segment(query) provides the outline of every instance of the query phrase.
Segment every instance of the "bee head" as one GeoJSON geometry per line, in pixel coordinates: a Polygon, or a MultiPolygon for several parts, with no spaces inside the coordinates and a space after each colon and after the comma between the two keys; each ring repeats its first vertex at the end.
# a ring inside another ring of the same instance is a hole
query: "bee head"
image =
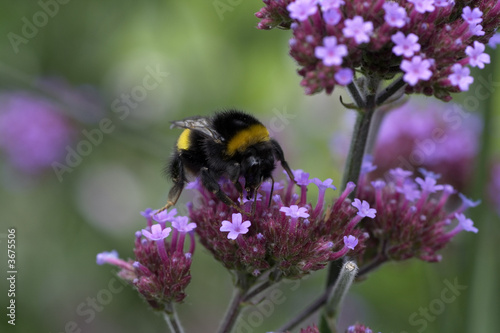
{"type": "Polygon", "coordinates": [[[245,189],[247,192],[247,199],[253,198],[255,192],[260,186],[263,181],[271,177],[271,174],[274,168],[274,156],[266,150],[259,149],[256,147],[258,149],[248,149],[247,154],[243,159],[241,165],[241,174],[245,179],[245,189]]]}

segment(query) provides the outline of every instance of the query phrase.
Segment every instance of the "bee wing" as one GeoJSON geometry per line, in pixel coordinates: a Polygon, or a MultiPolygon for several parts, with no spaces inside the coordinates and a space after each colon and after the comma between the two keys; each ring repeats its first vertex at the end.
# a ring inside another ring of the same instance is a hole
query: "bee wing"
{"type": "Polygon", "coordinates": [[[177,121],[172,121],[171,129],[175,127],[195,130],[211,138],[216,141],[223,141],[222,137],[213,127],[211,123],[209,118],[205,117],[192,117],[177,121]]]}

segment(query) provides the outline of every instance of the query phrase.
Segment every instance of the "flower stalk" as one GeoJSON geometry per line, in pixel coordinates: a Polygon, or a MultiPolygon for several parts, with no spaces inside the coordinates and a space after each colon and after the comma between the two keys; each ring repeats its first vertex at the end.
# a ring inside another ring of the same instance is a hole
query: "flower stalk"
{"type": "Polygon", "coordinates": [[[176,311],[173,303],[169,303],[165,305],[164,316],[164,318],[169,328],[171,333],[184,333],[184,330],[181,324],[176,311]]]}
{"type": "Polygon", "coordinates": [[[320,332],[337,332],[336,323],[336,315],[338,314],[342,301],[349,290],[355,278],[358,271],[358,267],[354,261],[347,261],[342,267],[342,268],[335,284],[329,293],[322,317],[320,328],[320,332]],[[326,323],[327,327],[322,326],[326,323]]]}

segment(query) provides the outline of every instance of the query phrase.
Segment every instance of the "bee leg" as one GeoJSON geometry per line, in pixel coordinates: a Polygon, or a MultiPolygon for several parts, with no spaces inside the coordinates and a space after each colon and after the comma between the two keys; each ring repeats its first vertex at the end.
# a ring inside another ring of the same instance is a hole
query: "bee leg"
{"type": "Polygon", "coordinates": [[[187,181],[185,177],[184,168],[181,160],[179,156],[175,155],[172,160],[168,167],[168,171],[171,177],[174,184],[170,190],[168,195],[167,204],[158,211],[159,212],[166,210],[171,207],[175,205],[179,198],[182,192],[186,182],[187,181]]]}
{"type": "Polygon", "coordinates": [[[293,173],[290,168],[288,164],[285,160],[283,151],[281,147],[277,141],[273,139],[270,140],[273,146],[274,153],[276,157],[280,162],[283,168],[286,172],[291,180],[295,183],[297,183],[296,182],[294,178],[293,173]]]}
{"type": "Polygon", "coordinates": [[[206,167],[202,167],[200,171],[200,179],[204,187],[216,195],[218,199],[228,206],[235,208],[239,212],[246,215],[247,213],[222,191],[221,190],[219,184],[215,178],[206,167]]]}
{"type": "Polygon", "coordinates": [[[227,168],[229,169],[227,170],[230,181],[234,184],[240,196],[241,201],[243,198],[243,189],[240,182],[239,183],[240,169],[240,165],[239,163],[235,163],[231,166],[227,168]]]}

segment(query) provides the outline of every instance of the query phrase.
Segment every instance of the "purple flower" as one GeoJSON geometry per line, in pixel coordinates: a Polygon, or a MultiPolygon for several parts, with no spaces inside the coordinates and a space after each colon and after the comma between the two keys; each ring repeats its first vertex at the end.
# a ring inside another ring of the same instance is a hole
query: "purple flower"
{"type": "Polygon", "coordinates": [[[333,184],[332,186],[333,180],[330,178],[329,178],[324,181],[322,181],[318,178],[315,178],[311,181],[321,190],[325,190],[329,188],[336,190],[336,188],[333,184]]]}
{"type": "Polygon", "coordinates": [[[343,241],[344,239],[344,245],[348,248],[352,250],[354,250],[354,249],[358,243],[358,239],[355,237],[351,235],[347,236],[344,236],[343,241]]]}
{"type": "Polygon", "coordinates": [[[329,25],[335,25],[339,23],[342,17],[341,13],[337,8],[334,8],[323,11],[323,18],[325,22],[329,25]]]}
{"type": "MultiPolygon", "coordinates": [[[[348,197],[356,186],[350,182],[339,198],[327,202],[324,198],[325,189],[333,187],[330,180],[322,181],[315,179],[309,182],[308,175],[303,180],[306,185],[313,182],[320,188],[316,205],[310,203],[307,194],[311,192],[306,190],[305,185],[298,186],[290,180],[280,189],[275,190],[271,203],[257,204],[252,219],[251,228],[245,237],[238,237],[233,241],[220,232],[220,221],[235,216],[236,209],[223,203],[210,191],[205,188],[200,189],[201,194],[195,203],[190,206],[190,219],[198,225],[195,231],[198,235],[201,243],[227,268],[249,276],[257,269],[262,275],[271,270],[278,270],[288,277],[298,278],[325,267],[329,262],[343,257],[349,251],[342,242],[344,235],[351,235],[357,238],[359,243],[351,254],[363,251],[367,236],[356,226],[362,219],[356,212],[348,197]]],[[[223,190],[230,198],[237,198],[239,194],[235,186],[230,182],[223,184],[223,190]]],[[[299,179],[298,172],[294,171],[294,176],[299,179]]],[[[303,170],[299,173],[307,174],[303,170]]],[[[238,215],[240,223],[242,217],[238,215]]]]}
{"type": "Polygon", "coordinates": [[[418,41],[419,37],[412,33],[406,36],[401,32],[399,31],[390,38],[395,44],[392,50],[394,54],[398,56],[411,57],[417,52],[419,52],[421,47],[418,41]]]}
{"type": "Polygon", "coordinates": [[[189,218],[186,216],[180,216],[173,219],[172,223],[172,227],[176,229],[178,231],[182,233],[187,233],[195,229],[196,227],[196,223],[189,223],[189,218]]]}
{"type": "Polygon", "coordinates": [[[476,207],[481,203],[481,200],[474,201],[471,199],[467,198],[464,194],[460,193],[458,194],[462,201],[462,205],[463,205],[465,209],[476,207]]]}
{"type": "Polygon", "coordinates": [[[226,220],[222,221],[222,225],[219,230],[223,232],[228,232],[227,238],[233,240],[237,238],[241,234],[246,234],[249,230],[250,225],[251,227],[251,222],[247,220],[247,221],[242,222],[242,215],[239,213],[232,213],[232,222],[226,220]]]}
{"type": "Polygon", "coordinates": [[[301,217],[303,218],[307,218],[310,216],[307,212],[307,208],[303,207],[300,207],[300,208],[296,205],[292,205],[289,207],[282,207],[281,206],[280,211],[285,213],[286,216],[290,216],[293,219],[297,219],[301,217]]]}
{"type": "Polygon", "coordinates": [[[143,217],[147,219],[151,219],[153,214],[154,210],[150,208],[147,208],[143,211],[139,213],[143,216],[143,217]]]}
{"type": "Polygon", "coordinates": [[[500,33],[497,33],[493,35],[488,42],[488,46],[491,48],[495,49],[496,47],[496,45],[500,44],[500,33]]]}
{"type": "Polygon", "coordinates": [[[422,190],[423,191],[427,193],[433,193],[437,191],[439,191],[443,189],[443,185],[436,185],[437,182],[435,178],[429,177],[425,177],[425,180],[419,177],[415,179],[415,183],[419,184],[422,190]]]}
{"type": "Polygon", "coordinates": [[[473,83],[474,80],[472,76],[468,75],[470,74],[470,70],[468,67],[464,67],[463,68],[461,64],[454,64],[452,67],[452,73],[448,77],[452,85],[457,86],[459,87],[461,91],[466,91],[469,89],[469,85],[473,83]]]}
{"type": "Polygon", "coordinates": [[[174,218],[177,213],[177,209],[175,208],[174,208],[169,212],[166,210],[160,211],[162,212],[157,212],[157,211],[152,214],[153,219],[158,222],[161,223],[165,224],[165,222],[171,222],[174,218]]]}
{"type": "Polygon", "coordinates": [[[371,185],[376,189],[381,189],[385,187],[386,186],[386,182],[380,179],[377,180],[373,181],[372,180],[371,185]]]}
{"type": "Polygon", "coordinates": [[[466,218],[464,214],[455,214],[456,219],[457,218],[459,225],[458,223],[458,228],[465,231],[476,233],[478,232],[478,228],[474,227],[473,221],[470,219],[466,218]]]}
{"type": "Polygon", "coordinates": [[[474,67],[478,67],[478,68],[482,69],[485,67],[484,63],[490,63],[490,57],[488,54],[484,53],[485,49],[485,45],[477,41],[474,41],[474,46],[467,46],[465,52],[469,57],[469,64],[474,67]]]}
{"type": "Polygon", "coordinates": [[[399,187],[396,187],[397,192],[405,195],[406,200],[411,201],[413,201],[419,199],[421,195],[421,192],[416,188],[415,184],[411,183],[406,183],[399,187]]]}
{"type": "Polygon", "coordinates": [[[385,11],[384,19],[387,24],[392,27],[402,28],[406,24],[407,14],[405,9],[401,7],[395,2],[384,2],[383,8],[385,11]]]}
{"type": "Polygon", "coordinates": [[[401,181],[404,180],[412,175],[412,172],[398,167],[399,168],[391,169],[389,172],[389,173],[394,179],[398,181],[401,180],[401,181]]]}
{"type": "MultiPolygon", "coordinates": [[[[74,131],[69,120],[64,115],[65,113],[60,106],[44,98],[23,92],[17,92],[0,95],[0,150],[3,150],[10,164],[16,169],[29,174],[37,174],[52,166],[56,170],[57,165],[67,153],[66,148],[73,142],[74,131]]],[[[60,173],[55,173],[60,177],[60,173]]]]}
{"type": "Polygon", "coordinates": [[[429,69],[431,66],[431,61],[428,59],[424,59],[420,56],[415,56],[410,60],[403,60],[401,64],[401,68],[405,73],[403,78],[405,82],[409,83],[411,86],[415,86],[419,80],[427,81],[432,77],[432,73],[429,69]]]}
{"type": "Polygon", "coordinates": [[[315,14],[318,9],[315,0],[297,0],[289,4],[287,8],[290,13],[290,17],[297,20],[302,21],[307,20],[308,17],[315,14]]]}
{"type": "Polygon", "coordinates": [[[342,68],[335,73],[334,77],[336,82],[341,85],[345,86],[352,82],[353,78],[353,73],[352,69],[348,68],[342,68]]]}
{"type": "Polygon", "coordinates": [[[310,174],[300,169],[296,169],[298,170],[292,170],[294,176],[295,182],[296,180],[297,185],[306,186],[310,183],[309,178],[309,176],[310,174]]]}
{"type": "MultiPolygon", "coordinates": [[[[376,253],[365,252],[363,258],[357,258],[359,263],[370,262],[378,256],[383,254],[394,260],[404,260],[414,257],[430,262],[435,262],[441,260],[441,256],[436,252],[445,246],[463,228],[458,226],[448,232],[450,220],[455,214],[463,212],[463,207],[450,211],[446,204],[452,191],[452,186],[445,184],[436,185],[436,179],[428,177],[424,180],[418,177],[415,181],[408,176],[401,185],[401,180],[389,180],[384,188],[370,186],[366,180],[360,179],[360,185],[356,194],[358,198],[377,208],[376,215],[371,222],[360,225],[369,235],[367,248],[374,249],[383,248],[376,253]],[[417,184],[421,185],[423,191],[418,196],[417,184]],[[430,193],[443,189],[444,190],[431,196],[430,193]]],[[[470,222],[464,222],[465,228],[470,228],[470,222]]]]}
{"type": "Polygon", "coordinates": [[[345,37],[349,37],[354,38],[355,42],[358,44],[369,42],[371,36],[373,32],[373,23],[369,21],[365,22],[361,16],[356,16],[352,19],[345,19],[345,26],[342,31],[345,37]]]}
{"type": "Polygon", "coordinates": [[[463,8],[462,17],[469,25],[480,24],[483,20],[482,15],[483,15],[482,11],[478,8],[474,8],[473,10],[468,6],[467,6],[463,8]]]}
{"type": "Polygon", "coordinates": [[[441,174],[430,171],[422,167],[417,170],[425,177],[429,177],[437,180],[441,178],[441,174]]]}
{"type": "Polygon", "coordinates": [[[342,58],[348,54],[346,45],[337,45],[337,38],[332,36],[333,37],[324,37],[323,42],[324,46],[317,46],[315,49],[315,55],[318,59],[322,59],[323,63],[327,66],[340,65],[342,64],[342,58]]]}
{"type": "Polygon", "coordinates": [[[431,12],[433,12],[435,9],[434,4],[434,0],[408,0],[408,2],[413,3],[415,7],[415,10],[420,13],[431,12]]]}
{"type": "Polygon", "coordinates": [[[96,262],[98,265],[102,265],[108,262],[110,258],[111,259],[118,259],[119,257],[118,252],[115,250],[113,250],[109,252],[104,252],[97,254],[96,258],[96,262]]]}
{"type": "Polygon", "coordinates": [[[169,236],[170,232],[171,232],[171,228],[169,227],[162,230],[162,226],[160,224],[156,224],[151,227],[151,232],[145,229],[142,229],[142,234],[147,238],[152,241],[159,241],[164,239],[169,236]]]}
{"type": "Polygon", "coordinates": [[[473,24],[469,26],[469,29],[472,34],[476,36],[484,36],[485,34],[484,29],[483,31],[483,26],[480,24],[473,24]]]}
{"type": "Polygon", "coordinates": [[[377,166],[373,164],[373,156],[368,154],[364,156],[360,172],[362,173],[360,174],[366,174],[375,171],[377,168],[377,166]]]}
{"type": "Polygon", "coordinates": [[[358,209],[358,211],[357,215],[364,217],[375,218],[376,214],[376,209],[370,208],[370,204],[366,201],[364,200],[362,201],[356,198],[355,198],[353,203],[351,205],[358,209]]]}
{"type": "Polygon", "coordinates": [[[337,9],[341,6],[345,4],[345,1],[343,0],[319,0],[319,3],[323,12],[333,9],[337,9]]]}

